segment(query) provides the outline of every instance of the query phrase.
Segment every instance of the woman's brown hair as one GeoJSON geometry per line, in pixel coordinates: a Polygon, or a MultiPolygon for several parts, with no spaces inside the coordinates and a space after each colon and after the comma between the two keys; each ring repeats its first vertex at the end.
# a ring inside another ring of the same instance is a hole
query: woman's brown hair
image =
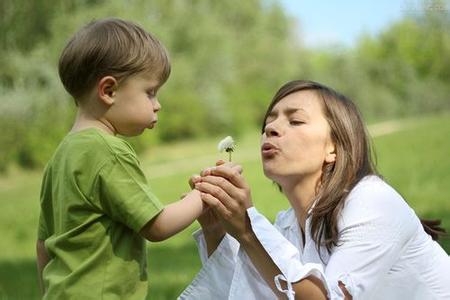
{"type": "MultiPolygon", "coordinates": [[[[275,105],[285,97],[290,94],[301,91],[314,91],[321,101],[324,115],[329,125],[331,138],[335,146],[336,161],[323,165],[323,171],[317,195],[317,199],[311,213],[311,235],[316,243],[317,248],[324,244],[329,253],[338,242],[338,231],[337,227],[338,219],[346,198],[354,186],[364,177],[368,175],[378,175],[375,164],[369,136],[360,112],[354,103],[347,97],[326,86],[316,82],[303,80],[296,80],[287,83],[278,90],[268,108],[264,118],[262,133],[264,133],[265,121],[275,105]]],[[[435,239],[444,231],[439,227],[437,221],[421,220],[425,231],[435,239]]]]}

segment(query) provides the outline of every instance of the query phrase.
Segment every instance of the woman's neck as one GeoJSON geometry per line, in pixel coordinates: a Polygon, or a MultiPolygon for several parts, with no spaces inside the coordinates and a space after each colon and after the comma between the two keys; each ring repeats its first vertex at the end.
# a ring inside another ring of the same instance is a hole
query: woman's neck
{"type": "Polygon", "coordinates": [[[295,182],[288,185],[282,186],[283,193],[285,194],[294,210],[299,224],[304,231],[305,227],[305,224],[309,210],[313,204],[314,201],[317,194],[317,187],[320,177],[316,176],[312,176],[306,177],[300,179],[295,182]]]}

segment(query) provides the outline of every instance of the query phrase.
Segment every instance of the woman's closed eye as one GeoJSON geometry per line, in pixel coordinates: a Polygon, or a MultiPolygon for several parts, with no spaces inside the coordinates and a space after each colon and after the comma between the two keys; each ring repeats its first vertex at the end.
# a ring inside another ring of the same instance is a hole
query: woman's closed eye
{"type": "Polygon", "coordinates": [[[290,119],[289,124],[293,126],[298,126],[303,124],[306,123],[300,120],[294,119],[295,120],[291,120],[290,119]]]}

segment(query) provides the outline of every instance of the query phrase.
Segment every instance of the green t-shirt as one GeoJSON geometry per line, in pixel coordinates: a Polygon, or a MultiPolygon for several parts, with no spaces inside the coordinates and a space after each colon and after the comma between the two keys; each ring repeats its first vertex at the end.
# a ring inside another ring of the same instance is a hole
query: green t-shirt
{"type": "Polygon", "coordinates": [[[45,169],[41,192],[41,212],[39,221],[38,238],[44,241],[50,260],[42,273],[47,292],[44,299],[144,299],[147,292],[147,275],[146,242],[138,233],[146,223],[159,213],[163,206],[152,192],[142,171],[135,153],[129,144],[120,138],[104,133],[94,127],[66,135],[45,169]]]}

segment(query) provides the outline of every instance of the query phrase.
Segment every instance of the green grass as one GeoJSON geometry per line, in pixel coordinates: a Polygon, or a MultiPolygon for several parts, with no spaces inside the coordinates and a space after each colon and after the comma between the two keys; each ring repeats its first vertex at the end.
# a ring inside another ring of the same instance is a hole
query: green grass
{"type": "MultiPolygon", "coordinates": [[[[379,169],[387,181],[398,190],[421,217],[442,219],[445,228],[450,229],[450,141],[450,114],[437,116],[408,121],[409,126],[400,131],[375,138],[374,142],[378,158],[379,169]]],[[[38,200],[41,172],[29,172],[13,171],[5,178],[0,178],[0,232],[2,239],[2,246],[0,252],[0,299],[38,299],[34,252],[38,212],[38,200]]],[[[219,158],[225,159],[226,155],[217,153],[215,149],[218,138],[162,146],[151,150],[142,156],[143,165],[155,193],[166,203],[176,200],[184,192],[188,190],[187,180],[190,175],[198,172],[199,168],[212,164],[219,158]]],[[[199,270],[200,264],[191,234],[199,225],[194,224],[180,234],[162,243],[149,244],[149,262],[150,288],[149,299],[175,299],[199,270]]],[[[256,131],[238,139],[238,147],[233,156],[233,161],[242,162],[247,180],[253,188],[252,194],[254,205],[272,221],[275,217],[277,212],[288,207],[287,202],[272,183],[263,176],[260,164],[258,146],[260,140],[256,131]]],[[[442,244],[447,252],[450,253],[450,240],[446,239],[442,244]]]]}

